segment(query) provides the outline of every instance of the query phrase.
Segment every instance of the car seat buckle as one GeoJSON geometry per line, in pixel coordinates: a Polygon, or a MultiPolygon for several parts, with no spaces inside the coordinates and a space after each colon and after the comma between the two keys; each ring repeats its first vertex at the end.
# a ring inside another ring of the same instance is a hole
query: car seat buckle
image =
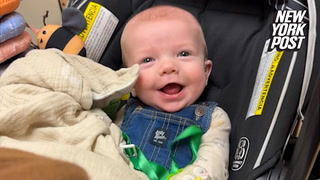
{"type": "Polygon", "coordinates": [[[121,149],[123,149],[124,154],[129,158],[133,158],[138,156],[137,150],[135,145],[133,144],[123,144],[122,146],[121,144],[121,149]]]}

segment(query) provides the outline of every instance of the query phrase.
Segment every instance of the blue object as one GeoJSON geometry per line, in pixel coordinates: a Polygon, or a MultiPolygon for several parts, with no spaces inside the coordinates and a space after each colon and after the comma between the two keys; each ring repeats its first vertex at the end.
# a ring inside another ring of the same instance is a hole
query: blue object
{"type": "Polygon", "coordinates": [[[23,16],[16,12],[13,12],[9,14],[4,16],[0,19],[0,43],[1,43],[7,40],[15,37],[21,34],[24,30],[26,26],[25,20],[23,17],[23,16]]]}
{"type": "MultiPolygon", "coordinates": [[[[171,166],[170,150],[169,146],[177,136],[188,126],[195,125],[199,126],[203,132],[206,132],[210,126],[212,117],[212,113],[217,104],[213,102],[207,102],[203,104],[193,104],[177,112],[171,113],[163,112],[149,106],[141,105],[140,101],[133,98],[128,101],[125,112],[123,122],[121,128],[127,135],[130,139],[132,143],[139,147],[147,159],[164,167],[169,170],[171,166]]],[[[180,168],[188,165],[192,157],[191,151],[190,150],[189,139],[181,141],[174,146],[174,150],[173,154],[180,168]]]]}

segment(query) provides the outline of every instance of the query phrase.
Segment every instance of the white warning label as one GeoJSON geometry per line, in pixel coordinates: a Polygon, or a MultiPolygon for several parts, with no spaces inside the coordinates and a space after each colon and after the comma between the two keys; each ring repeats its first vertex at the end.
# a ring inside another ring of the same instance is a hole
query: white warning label
{"type": "Polygon", "coordinates": [[[263,111],[264,107],[268,94],[270,88],[279,63],[281,59],[283,52],[284,51],[276,51],[276,49],[271,50],[273,51],[268,51],[268,47],[271,40],[267,40],[262,54],[256,79],[253,91],[250,102],[250,105],[247,114],[246,119],[249,117],[256,115],[261,115],[263,111]]]}
{"type": "Polygon", "coordinates": [[[110,11],[99,4],[94,2],[89,2],[89,3],[84,12],[84,16],[86,20],[87,25],[86,29],[82,31],[78,36],[85,42],[85,46],[87,55],[85,56],[95,61],[99,61],[112,35],[119,21],[117,17],[113,15],[110,11]]]}

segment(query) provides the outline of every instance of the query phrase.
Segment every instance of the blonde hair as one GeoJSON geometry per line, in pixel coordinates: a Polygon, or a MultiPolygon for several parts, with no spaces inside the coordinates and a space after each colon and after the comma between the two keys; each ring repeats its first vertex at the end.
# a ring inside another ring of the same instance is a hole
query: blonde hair
{"type": "Polygon", "coordinates": [[[131,19],[130,21],[138,20],[141,21],[148,21],[159,20],[169,18],[175,18],[180,17],[187,18],[184,16],[188,16],[197,21],[192,14],[180,8],[174,6],[164,5],[157,5],[159,6],[154,6],[150,8],[144,10],[140,12],[131,19]]]}
{"type": "MultiPolygon", "coordinates": [[[[137,23],[143,22],[147,22],[160,20],[173,19],[173,18],[178,19],[178,18],[183,19],[189,20],[193,23],[195,23],[196,27],[198,27],[200,35],[202,39],[204,50],[204,59],[207,60],[208,56],[207,46],[205,40],[203,31],[197,19],[189,12],[185,10],[178,7],[167,5],[158,5],[144,10],[138,13],[129,20],[124,29],[123,32],[125,32],[127,26],[137,23]]],[[[121,36],[121,41],[120,39],[121,46],[122,48],[123,42],[123,36],[121,36]]]]}

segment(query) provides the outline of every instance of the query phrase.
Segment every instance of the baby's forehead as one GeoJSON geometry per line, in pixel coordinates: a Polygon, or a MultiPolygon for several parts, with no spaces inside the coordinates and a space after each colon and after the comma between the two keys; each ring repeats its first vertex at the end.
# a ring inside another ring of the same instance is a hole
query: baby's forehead
{"type": "Polygon", "coordinates": [[[195,17],[189,12],[183,9],[177,7],[171,6],[162,5],[160,6],[155,6],[145,10],[139,13],[129,20],[124,29],[121,36],[120,42],[122,50],[122,54],[125,55],[126,49],[133,45],[128,45],[128,41],[132,42],[133,37],[140,37],[141,30],[148,26],[152,25],[153,26],[158,24],[156,23],[171,23],[169,29],[174,28],[172,22],[176,22],[177,26],[181,25],[187,29],[188,29],[190,33],[193,32],[195,33],[196,42],[202,43],[206,53],[206,45],[203,32],[199,23],[195,17]]]}
{"type": "Polygon", "coordinates": [[[197,21],[195,17],[190,13],[187,11],[177,7],[171,6],[163,5],[161,6],[156,6],[145,10],[141,12],[136,15],[130,20],[128,24],[132,23],[133,24],[139,22],[151,21],[170,20],[175,20],[188,21],[197,23],[197,21]]]}
{"type": "MultiPolygon", "coordinates": [[[[137,14],[132,18],[129,21],[125,26],[125,27],[122,33],[121,40],[120,40],[122,45],[126,39],[132,37],[127,34],[138,31],[137,27],[144,28],[142,27],[149,26],[151,22],[152,23],[154,24],[159,23],[168,23],[174,21],[183,22],[183,24],[187,26],[190,31],[194,30],[199,33],[200,36],[204,36],[200,25],[196,18],[189,12],[183,9],[174,6],[162,5],[158,5],[160,6],[155,6],[142,11],[137,14]]],[[[168,27],[171,28],[172,26],[168,27]]],[[[182,23],[177,23],[180,24],[182,23]]]]}

